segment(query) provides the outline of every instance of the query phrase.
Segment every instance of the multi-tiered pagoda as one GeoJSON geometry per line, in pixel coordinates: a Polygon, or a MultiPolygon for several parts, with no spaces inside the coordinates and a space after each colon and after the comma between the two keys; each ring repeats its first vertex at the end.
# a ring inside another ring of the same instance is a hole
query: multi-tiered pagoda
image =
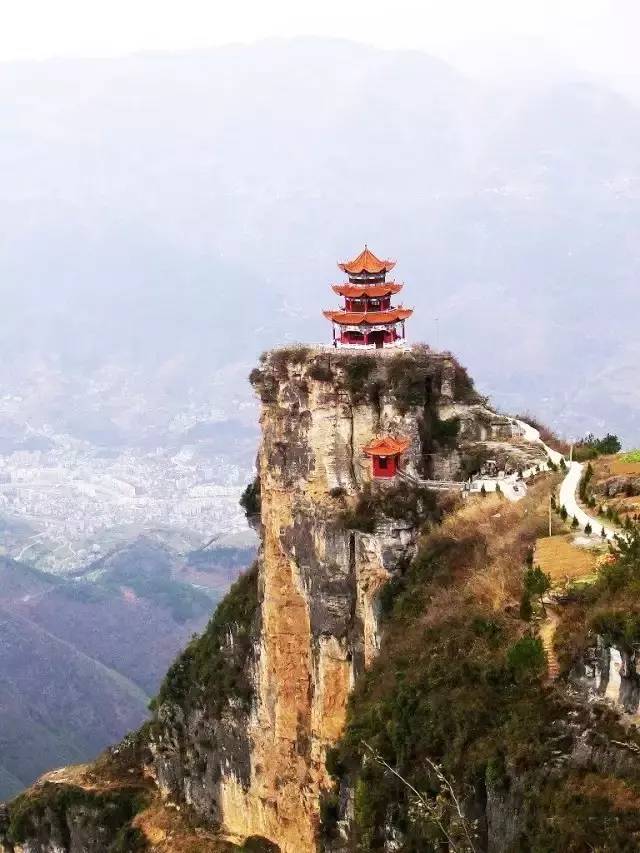
{"type": "Polygon", "coordinates": [[[344,307],[338,310],[323,311],[324,315],[332,322],[334,346],[358,348],[367,347],[381,348],[397,346],[405,339],[405,321],[414,312],[400,305],[392,307],[391,298],[402,290],[403,284],[385,280],[387,275],[395,265],[394,261],[378,259],[366,246],[354,260],[337,265],[348,275],[348,282],[331,286],[333,291],[344,298],[344,307]]]}

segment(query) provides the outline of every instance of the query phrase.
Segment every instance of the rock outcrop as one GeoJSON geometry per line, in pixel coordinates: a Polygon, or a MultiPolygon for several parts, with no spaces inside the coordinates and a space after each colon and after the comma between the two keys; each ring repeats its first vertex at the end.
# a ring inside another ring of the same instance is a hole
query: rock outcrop
{"type": "MultiPolygon", "coordinates": [[[[256,566],[235,584],[201,637],[194,639],[169,671],[156,702],[154,718],[144,741],[148,756],[141,783],[161,792],[164,802],[184,808],[210,830],[217,826],[221,838],[238,843],[257,837],[287,853],[310,853],[319,849],[320,805],[324,793],[333,787],[324,759],[344,730],[348,697],[357,679],[376,658],[380,642],[381,592],[414,555],[419,526],[439,514],[441,505],[422,480],[462,481],[500,448],[500,464],[518,466],[524,457],[510,420],[491,411],[454,358],[419,346],[407,351],[365,354],[298,347],[268,352],[250,378],[262,404],[258,478],[248,501],[253,513],[260,507],[259,526],[262,543],[256,566]],[[405,436],[411,443],[402,460],[403,476],[389,481],[373,480],[371,461],[362,450],[375,436],[405,436]]],[[[68,850],[53,834],[47,845],[39,830],[33,850],[68,850]]],[[[58,815],[60,826],[73,826],[74,815],[58,815]]],[[[38,809],[36,789],[29,810],[38,809]]]]}
{"type": "MultiPolygon", "coordinates": [[[[379,643],[379,593],[400,565],[412,556],[416,532],[415,521],[385,515],[384,500],[397,486],[372,481],[371,463],[362,448],[378,434],[404,435],[412,440],[403,466],[410,477],[463,478],[466,448],[491,439],[509,441],[511,422],[488,409],[454,358],[421,348],[399,354],[360,355],[297,348],[269,353],[250,378],[262,401],[262,440],[258,460],[261,495],[262,546],[256,578],[259,602],[247,627],[252,639],[242,667],[249,676],[251,699],[245,705],[232,695],[216,717],[197,698],[185,704],[165,696],[159,707],[153,746],[158,780],[167,797],[185,800],[210,821],[217,821],[231,837],[262,836],[278,844],[284,853],[317,850],[320,793],[331,785],[325,767],[326,753],[343,731],[348,696],[355,681],[376,655],[379,643]],[[367,512],[376,514],[355,530],[354,513],[365,492],[369,497],[367,512]]],[[[227,649],[235,647],[234,626],[229,626],[227,649]]]]}

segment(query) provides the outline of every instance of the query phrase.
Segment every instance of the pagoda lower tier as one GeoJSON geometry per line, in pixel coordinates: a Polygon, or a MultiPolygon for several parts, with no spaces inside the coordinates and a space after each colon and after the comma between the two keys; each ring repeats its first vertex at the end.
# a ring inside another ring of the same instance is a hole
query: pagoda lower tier
{"type": "Polygon", "coordinates": [[[333,323],[333,337],[334,343],[342,345],[374,346],[379,347],[392,345],[399,341],[404,339],[404,321],[410,317],[413,311],[405,308],[391,308],[387,310],[358,312],[342,310],[324,311],[324,316],[333,323]]]}

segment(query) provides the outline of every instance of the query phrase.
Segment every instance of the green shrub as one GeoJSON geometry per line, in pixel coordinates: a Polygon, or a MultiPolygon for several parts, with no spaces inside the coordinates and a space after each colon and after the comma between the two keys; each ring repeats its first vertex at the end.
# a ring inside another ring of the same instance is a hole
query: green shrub
{"type": "Polygon", "coordinates": [[[277,845],[265,838],[260,836],[252,836],[246,840],[240,849],[246,853],[279,853],[279,848],[277,845]]]}
{"type": "Polygon", "coordinates": [[[386,377],[387,383],[390,388],[394,403],[399,412],[404,413],[413,407],[420,408],[427,404],[431,380],[431,375],[427,366],[419,361],[411,354],[398,354],[387,364],[386,377]]]}
{"type": "Polygon", "coordinates": [[[330,382],[334,377],[333,371],[331,369],[329,361],[324,361],[320,359],[316,359],[309,368],[308,375],[311,379],[323,382],[330,382]]]}
{"type": "Polygon", "coordinates": [[[247,485],[242,494],[239,502],[244,511],[247,518],[259,516],[261,512],[261,484],[259,475],[256,475],[253,481],[247,485]]]}
{"type": "Polygon", "coordinates": [[[440,447],[449,448],[455,446],[460,429],[461,422],[459,417],[455,416],[444,420],[439,419],[437,415],[433,418],[432,425],[432,438],[440,447]]]}
{"type": "Polygon", "coordinates": [[[546,671],[546,656],[540,639],[529,635],[525,635],[512,645],[507,651],[507,663],[516,681],[520,682],[539,678],[546,671]]]}
{"type": "Polygon", "coordinates": [[[528,591],[524,590],[521,598],[519,612],[520,617],[523,621],[530,622],[533,615],[533,610],[531,602],[531,596],[528,591]]]}
{"type": "Polygon", "coordinates": [[[538,566],[530,565],[526,570],[524,576],[524,589],[532,596],[536,596],[540,598],[551,588],[551,579],[550,574],[546,573],[538,566]]]}
{"type": "Polygon", "coordinates": [[[596,438],[593,434],[589,434],[574,445],[574,459],[581,462],[594,459],[601,455],[606,455],[618,453],[621,449],[621,445],[618,436],[608,433],[603,438],[596,438]]]}
{"type": "Polygon", "coordinates": [[[252,627],[258,603],[256,565],[236,581],[219,605],[203,634],[193,639],[169,669],[157,697],[152,702],[153,711],[165,703],[175,703],[185,708],[202,702],[217,718],[231,697],[238,700],[247,711],[253,695],[248,664],[252,643],[252,627]],[[233,642],[229,644],[229,632],[233,637],[233,642]]]}
{"type": "Polygon", "coordinates": [[[407,522],[414,526],[437,515],[437,500],[434,492],[426,488],[405,482],[401,482],[390,488],[386,486],[376,489],[366,486],[360,494],[356,506],[344,511],[340,517],[340,523],[345,529],[356,530],[366,533],[373,533],[379,521],[389,518],[407,522]]]}
{"type": "Polygon", "coordinates": [[[273,370],[282,377],[286,374],[289,364],[298,365],[303,364],[309,360],[311,353],[308,347],[301,345],[293,345],[272,350],[268,353],[266,361],[273,370]]]}
{"type": "Polygon", "coordinates": [[[376,369],[377,363],[376,358],[366,355],[354,355],[343,360],[342,364],[344,369],[345,379],[345,386],[353,402],[357,403],[361,403],[365,401],[367,397],[368,387],[368,381],[376,369]]]}
{"type": "MultiPolygon", "coordinates": [[[[9,838],[13,843],[23,844],[31,838],[38,838],[43,822],[54,821],[61,834],[63,843],[70,845],[70,833],[67,815],[70,810],[80,808],[88,810],[96,827],[108,839],[113,839],[105,849],[105,853],[120,853],[125,850],[130,851],[145,850],[137,840],[138,847],[121,847],[121,839],[127,835],[128,825],[133,818],[146,804],[146,793],[138,788],[120,788],[103,792],[92,791],[71,785],[46,782],[16,798],[9,806],[9,838]]],[[[135,838],[135,831],[129,836],[135,838]]]]}
{"type": "Polygon", "coordinates": [[[109,853],[143,853],[149,849],[147,838],[141,830],[135,827],[129,825],[122,828],[118,833],[113,843],[109,849],[109,853]]]}
{"type": "Polygon", "coordinates": [[[276,379],[272,372],[266,369],[254,368],[249,375],[249,381],[258,394],[262,402],[266,404],[271,404],[277,402],[277,396],[278,384],[276,379]]]}

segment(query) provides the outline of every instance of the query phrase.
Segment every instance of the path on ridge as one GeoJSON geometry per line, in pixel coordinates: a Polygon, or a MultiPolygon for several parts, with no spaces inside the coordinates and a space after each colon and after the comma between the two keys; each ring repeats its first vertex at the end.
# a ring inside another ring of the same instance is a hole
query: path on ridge
{"type": "MultiPolygon", "coordinates": [[[[604,527],[606,540],[613,540],[616,534],[613,528],[603,524],[599,519],[584,511],[578,504],[577,494],[584,467],[581,463],[573,461],[567,464],[567,472],[560,486],[559,505],[564,505],[570,517],[576,516],[582,531],[589,522],[593,530],[592,537],[601,537],[601,532],[604,527]]],[[[554,639],[560,619],[560,614],[553,601],[546,599],[545,604],[546,616],[539,626],[539,634],[547,659],[547,680],[552,681],[558,677],[560,670],[558,658],[554,645],[554,639]]],[[[558,466],[563,458],[563,455],[549,447],[542,441],[538,430],[522,421],[515,421],[523,431],[525,440],[541,444],[551,461],[558,466]]]]}
{"type": "Polygon", "coordinates": [[[564,505],[570,517],[576,516],[582,531],[589,522],[595,535],[600,535],[604,528],[606,540],[613,540],[616,535],[615,529],[603,523],[600,519],[588,513],[580,507],[576,496],[578,491],[580,480],[582,476],[584,465],[577,462],[570,462],[568,468],[568,472],[560,487],[560,506],[564,505]]]}
{"type": "MultiPolygon", "coordinates": [[[[581,508],[576,497],[584,468],[583,464],[574,461],[567,463],[567,472],[560,486],[559,499],[560,506],[564,505],[570,517],[576,516],[582,531],[589,522],[592,528],[594,536],[600,536],[604,527],[606,540],[613,540],[616,534],[615,530],[581,508]]],[[[541,441],[539,431],[525,422],[517,420],[516,422],[524,432],[524,438],[533,443],[538,443],[543,447],[549,458],[554,464],[559,465],[563,458],[562,454],[549,447],[541,441]]]]}

